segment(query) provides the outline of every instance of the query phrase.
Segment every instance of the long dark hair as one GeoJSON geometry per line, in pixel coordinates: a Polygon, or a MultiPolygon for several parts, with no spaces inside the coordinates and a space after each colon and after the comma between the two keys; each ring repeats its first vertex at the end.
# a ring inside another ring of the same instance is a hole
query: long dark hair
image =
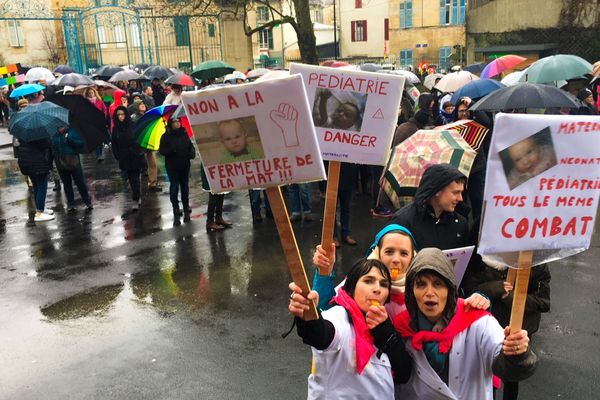
{"type": "Polygon", "coordinates": [[[405,302],[407,310],[411,318],[411,324],[415,327],[418,320],[418,305],[413,291],[416,281],[425,275],[440,277],[448,288],[448,292],[446,304],[442,314],[442,317],[447,324],[453,317],[455,313],[458,296],[456,285],[448,279],[433,269],[423,269],[416,274],[412,275],[407,274],[405,296],[405,302]]]}
{"type": "MultiPolygon", "coordinates": [[[[355,288],[360,278],[361,277],[367,274],[374,268],[378,269],[387,280],[388,284],[388,291],[391,291],[391,278],[390,273],[386,266],[381,261],[374,259],[368,259],[362,258],[356,262],[348,273],[343,288],[351,297],[354,297],[355,288]]],[[[388,292],[388,297],[386,298],[385,303],[390,302],[390,295],[388,292]]]]}
{"type": "Polygon", "coordinates": [[[114,127],[120,130],[128,129],[131,125],[131,118],[128,112],[126,107],[123,106],[119,106],[115,108],[113,115],[113,117],[114,127]],[[118,119],[117,112],[122,110],[125,114],[125,120],[122,122],[118,119]]]}

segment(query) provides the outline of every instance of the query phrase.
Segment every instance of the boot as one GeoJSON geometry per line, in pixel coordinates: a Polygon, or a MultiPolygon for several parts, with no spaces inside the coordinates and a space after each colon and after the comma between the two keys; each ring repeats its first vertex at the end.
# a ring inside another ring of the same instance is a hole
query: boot
{"type": "Polygon", "coordinates": [[[54,186],[53,191],[56,192],[60,191],[61,190],[61,186],[60,179],[54,179],[54,186]]]}

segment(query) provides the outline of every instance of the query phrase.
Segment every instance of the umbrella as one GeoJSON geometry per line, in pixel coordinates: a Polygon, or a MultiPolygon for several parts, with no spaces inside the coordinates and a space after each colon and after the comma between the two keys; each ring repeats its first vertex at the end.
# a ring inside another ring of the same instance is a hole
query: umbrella
{"type": "Polygon", "coordinates": [[[97,78],[107,78],[107,79],[111,77],[116,73],[120,71],[124,71],[124,68],[121,67],[117,65],[104,65],[100,67],[92,74],[92,77],[97,78]]]}
{"type": "Polygon", "coordinates": [[[359,67],[361,71],[374,72],[381,70],[381,65],[373,63],[363,63],[365,64],[361,64],[359,67]]]}
{"type": "Polygon", "coordinates": [[[206,61],[200,64],[195,68],[191,74],[193,77],[201,81],[206,80],[217,78],[233,72],[235,68],[228,64],[222,61],[218,60],[209,60],[211,61],[206,61]]]}
{"type": "Polygon", "coordinates": [[[167,68],[158,65],[156,66],[152,66],[146,69],[140,78],[145,78],[149,80],[158,79],[163,81],[167,78],[174,75],[173,71],[167,68]]]}
{"type": "Polygon", "coordinates": [[[504,77],[500,82],[506,86],[513,86],[519,83],[520,78],[527,69],[526,69],[522,71],[515,71],[510,73],[504,77]]]}
{"type": "Polygon", "coordinates": [[[485,67],[486,63],[484,62],[479,62],[481,63],[476,63],[465,66],[465,67],[461,70],[470,72],[474,74],[481,74],[485,67]]]}
{"type": "Polygon", "coordinates": [[[592,76],[593,75],[595,77],[599,77],[600,75],[600,61],[598,61],[593,64],[592,76]]]}
{"type": "Polygon", "coordinates": [[[455,122],[445,125],[435,127],[435,130],[453,130],[458,132],[474,151],[478,151],[482,143],[489,131],[489,129],[482,125],[472,120],[460,120],[455,122]]]}
{"type": "Polygon", "coordinates": [[[440,73],[433,73],[435,74],[430,74],[426,76],[425,77],[423,83],[424,86],[430,90],[435,86],[436,82],[437,79],[441,79],[444,75],[440,73]]]}
{"type": "Polygon", "coordinates": [[[52,95],[47,98],[48,102],[54,103],[70,111],[70,127],[75,129],[81,136],[84,141],[84,147],[81,152],[84,153],[89,153],[93,151],[106,139],[107,133],[106,122],[104,113],[98,109],[91,103],[81,96],[74,96],[52,95]]]}
{"type": "Polygon", "coordinates": [[[52,82],[52,86],[72,86],[74,87],[82,85],[95,85],[94,81],[88,76],[76,73],[68,73],[63,75],[52,82]]]}
{"type": "Polygon", "coordinates": [[[107,81],[112,82],[123,81],[136,80],[141,78],[142,76],[138,73],[133,70],[125,70],[117,72],[107,81]]]}
{"type": "Polygon", "coordinates": [[[407,82],[414,84],[422,83],[418,76],[413,73],[413,72],[405,70],[379,70],[376,72],[381,73],[386,73],[388,74],[401,76],[405,77],[407,82]]]}
{"type": "Polygon", "coordinates": [[[177,110],[178,105],[161,105],[148,110],[137,122],[134,127],[133,132],[136,142],[143,148],[151,150],[159,150],[161,136],[166,132],[166,124],[171,115],[177,110]]]}
{"type": "Polygon", "coordinates": [[[386,169],[382,178],[382,187],[392,201],[395,207],[399,208],[411,201],[420,182],[421,177],[426,168],[433,164],[448,163],[456,167],[467,176],[469,175],[476,153],[462,137],[459,133],[453,130],[419,130],[406,140],[395,147],[392,151],[386,169]]]}
{"type": "Polygon", "coordinates": [[[248,73],[246,76],[247,79],[252,80],[257,78],[271,71],[265,68],[258,68],[248,72],[248,73]]]}
{"type": "Polygon", "coordinates": [[[525,61],[526,61],[526,58],[520,56],[514,55],[506,55],[493,60],[483,69],[483,70],[480,76],[482,78],[490,78],[500,74],[504,71],[511,69],[525,61]]]}
{"type": "Polygon", "coordinates": [[[238,71],[234,71],[233,73],[225,75],[224,79],[223,77],[223,82],[236,84],[238,79],[243,81],[245,82],[246,81],[246,77],[242,72],[238,71]]]}
{"type": "Polygon", "coordinates": [[[55,73],[57,73],[62,75],[74,72],[73,68],[71,66],[67,65],[60,65],[53,69],[54,74],[55,73]]]}
{"type": "Polygon", "coordinates": [[[67,109],[50,102],[41,102],[43,103],[32,104],[20,111],[12,115],[9,127],[9,132],[17,138],[26,142],[48,138],[60,128],[65,127],[69,125],[69,112],[67,109]]]}
{"type": "Polygon", "coordinates": [[[456,104],[461,97],[469,97],[473,99],[478,99],[483,97],[494,91],[505,87],[506,86],[496,80],[488,79],[480,79],[471,82],[462,87],[453,94],[451,100],[453,104],[456,104]]]}
{"type": "Polygon", "coordinates": [[[517,85],[500,89],[483,98],[474,104],[470,109],[473,110],[496,111],[517,109],[536,108],[540,109],[545,108],[578,108],[580,105],[577,99],[567,92],[550,85],[527,83],[517,85]]]}
{"type": "Polygon", "coordinates": [[[55,79],[54,74],[49,70],[45,68],[39,67],[35,67],[26,72],[25,79],[28,82],[47,81],[51,81],[55,79]]]}
{"type": "Polygon", "coordinates": [[[177,85],[193,87],[197,85],[197,84],[192,77],[188,75],[181,72],[179,73],[174,75],[167,78],[164,82],[166,84],[177,84],[177,85]]]}
{"type": "Polygon", "coordinates": [[[16,98],[26,96],[35,93],[39,92],[46,89],[44,86],[37,84],[25,84],[23,85],[18,87],[12,91],[9,97],[12,98],[16,98]]]}
{"type": "Polygon", "coordinates": [[[560,54],[543,58],[530,65],[527,71],[520,79],[522,82],[537,83],[547,83],[560,80],[567,80],[592,73],[593,67],[590,63],[578,56],[560,54]]]}
{"type": "Polygon", "coordinates": [[[139,73],[143,73],[143,71],[150,67],[150,64],[143,63],[139,63],[139,64],[134,65],[132,69],[137,72],[139,73]]]}
{"type": "Polygon", "coordinates": [[[457,72],[450,73],[442,77],[438,83],[433,87],[443,93],[455,92],[460,88],[470,82],[474,80],[478,80],[480,78],[475,75],[467,71],[461,71],[457,72]]]}

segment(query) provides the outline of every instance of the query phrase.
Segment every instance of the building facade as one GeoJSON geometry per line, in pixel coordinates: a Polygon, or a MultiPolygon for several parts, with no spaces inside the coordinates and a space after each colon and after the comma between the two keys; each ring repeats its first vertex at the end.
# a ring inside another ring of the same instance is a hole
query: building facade
{"type": "Polygon", "coordinates": [[[387,1],[357,0],[336,0],[337,23],[340,28],[340,32],[338,40],[340,41],[340,57],[345,59],[354,58],[384,57],[389,51],[387,47],[389,43],[389,28],[388,12],[389,6],[387,1]]]}
{"type": "Polygon", "coordinates": [[[467,0],[389,0],[389,35],[390,39],[389,48],[390,54],[398,57],[398,64],[405,66],[411,65],[416,66],[424,62],[442,69],[448,69],[454,65],[464,64],[466,60],[465,48],[466,40],[466,18],[467,0]]]}

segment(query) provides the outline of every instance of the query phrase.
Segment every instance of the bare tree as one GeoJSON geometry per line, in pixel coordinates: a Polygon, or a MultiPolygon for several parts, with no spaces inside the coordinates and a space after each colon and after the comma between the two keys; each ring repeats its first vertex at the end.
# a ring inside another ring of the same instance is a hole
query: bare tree
{"type": "Polygon", "coordinates": [[[56,65],[60,64],[64,58],[64,53],[65,47],[61,40],[58,39],[55,33],[48,27],[46,26],[41,29],[42,41],[42,48],[47,51],[48,55],[48,60],[51,64],[56,65]]]}

